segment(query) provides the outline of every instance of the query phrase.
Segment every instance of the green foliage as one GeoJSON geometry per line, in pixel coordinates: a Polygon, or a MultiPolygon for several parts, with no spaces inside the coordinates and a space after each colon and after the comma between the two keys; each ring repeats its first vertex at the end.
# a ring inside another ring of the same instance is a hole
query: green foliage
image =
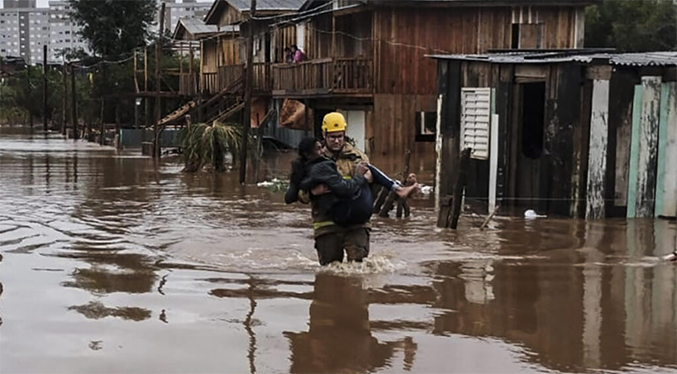
{"type": "Polygon", "coordinates": [[[156,13],[156,2],[152,0],[129,0],[123,1],[103,0],[68,0],[72,8],[71,17],[82,28],[80,33],[87,42],[94,54],[105,59],[116,58],[128,54],[136,48],[145,46],[151,37],[150,28],[156,13]]]}
{"type": "Polygon", "coordinates": [[[676,20],[677,6],[673,0],[605,0],[599,4],[590,6],[586,9],[586,24],[585,47],[601,47],[616,48],[621,51],[628,52],[639,52],[677,49],[677,37],[676,20]]]}
{"type": "Polygon", "coordinates": [[[181,140],[185,165],[184,171],[189,172],[195,172],[200,170],[205,166],[210,165],[214,171],[225,171],[225,157],[227,152],[231,152],[234,155],[238,154],[242,144],[242,135],[240,127],[235,125],[227,125],[215,123],[212,125],[202,123],[200,124],[194,124],[187,128],[182,130],[179,135],[181,140]]]}

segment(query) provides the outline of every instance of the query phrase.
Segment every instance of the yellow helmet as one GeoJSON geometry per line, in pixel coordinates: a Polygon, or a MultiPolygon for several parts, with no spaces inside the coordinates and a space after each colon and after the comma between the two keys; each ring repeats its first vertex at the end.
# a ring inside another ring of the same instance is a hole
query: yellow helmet
{"type": "Polygon", "coordinates": [[[342,131],[346,131],[347,124],[345,118],[341,113],[335,112],[331,112],[324,116],[322,124],[322,132],[325,133],[342,131]]]}

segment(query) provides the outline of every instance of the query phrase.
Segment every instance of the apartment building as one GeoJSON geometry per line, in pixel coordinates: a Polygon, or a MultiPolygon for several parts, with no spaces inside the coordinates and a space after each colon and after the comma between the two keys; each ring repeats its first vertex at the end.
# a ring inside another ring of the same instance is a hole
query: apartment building
{"type": "Polygon", "coordinates": [[[5,0],[4,4],[4,8],[0,9],[0,56],[8,56],[21,57],[28,63],[42,63],[42,51],[44,45],[49,45],[50,40],[49,23],[49,8],[35,8],[35,0],[5,0]]]}
{"type": "Polygon", "coordinates": [[[81,49],[87,51],[87,44],[81,38],[78,32],[80,28],[73,22],[72,22],[69,15],[70,7],[67,1],[49,1],[50,16],[49,25],[50,29],[51,41],[48,60],[59,63],[63,61],[63,52],[68,49],[73,50],[77,50],[81,49]]]}

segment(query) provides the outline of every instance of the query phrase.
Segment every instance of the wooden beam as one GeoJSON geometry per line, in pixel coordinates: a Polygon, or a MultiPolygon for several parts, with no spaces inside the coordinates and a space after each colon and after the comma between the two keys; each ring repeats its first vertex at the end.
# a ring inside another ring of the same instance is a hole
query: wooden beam
{"type": "Polygon", "coordinates": [[[659,133],[658,158],[655,213],[655,217],[677,217],[677,211],[677,103],[677,82],[662,83],[661,95],[659,133]]]}
{"type": "Polygon", "coordinates": [[[632,132],[630,146],[630,162],[628,174],[627,218],[636,218],[637,191],[637,185],[639,157],[640,122],[642,107],[642,94],[643,90],[642,85],[636,85],[635,90],[632,114],[632,132]]]}
{"type": "Polygon", "coordinates": [[[656,179],[658,144],[658,134],[660,113],[659,109],[661,84],[661,77],[642,77],[642,83],[643,89],[641,123],[638,158],[639,156],[637,187],[637,198],[636,213],[637,217],[654,217],[654,208],[656,185],[656,179]]]}
{"type": "Polygon", "coordinates": [[[255,27],[256,5],[256,0],[251,0],[250,7],[250,17],[247,24],[248,32],[246,50],[245,85],[244,88],[244,112],[242,118],[243,132],[242,130],[243,144],[240,153],[240,171],[239,180],[240,184],[244,184],[246,180],[247,143],[249,138],[249,132],[251,125],[251,105],[254,80],[253,69],[253,43],[255,27]]]}
{"type": "Polygon", "coordinates": [[[42,95],[42,107],[43,127],[43,131],[48,132],[47,114],[48,102],[48,91],[47,68],[47,45],[43,45],[43,59],[42,80],[43,84],[42,95]]]}
{"type": "Polygon", "coordinates": [[[76,101],[77,96],[76,95],[75,72],[74,66],[70,63],[71,81],[71,114],[73,133],[73,139],[75,140],[79,139],[78,128],[78,123],[76,101]]]}
{"type": "Polygon", "coordinates": [[[135,49],[133,58],[134,80],[135,90],[138,94],[139,90],[139,87],[137,74],[138,66],[137,56],[137,52],[135,49]]]}
{"type": "Polygon", "coordinates": [[[608,134],[609,90],[609,80],[594,80],[593,84],[592,111],[590,129],[590,141],[587,186],[587,192],[586,219],[600,219],[605,217],[605,184],[607,154],[608,134]]]}
{"type": "Polygon", "coordinates": [[[452,229],[457,229],[458,223],[462,209],[462,205],[465,187],[467,182],[467,176],[471,150],[470,148],[465,148],[461,153],[459,163],[459,171],[457,175],[457,178],[454,184],[454,190],[451,214],[451,219],[448,227],[452,229]]]}
{"type": "Polygon", "coordinates": [[[613,71],[613,67],[609,65],[600,65],[598,66],[589,66],[586,70],[586,78],[592,80],[610,80],[613,71]]]}
{"type": "Polygon", "coordinates": [[[163,33],[164,33],[165,11],[166,4],[163,1],[161,4],[160,13],[159,32],[158,39],[155,44],[155,90],[157,95],[155,98],[155,118],[154,125],[153,158],[160,158],[161,153],[160,122],[162,118],[162,102],[160,94],[161,90],[162,75],[161,74],[161,63],[162,49],[161,49],[163,33]]]}

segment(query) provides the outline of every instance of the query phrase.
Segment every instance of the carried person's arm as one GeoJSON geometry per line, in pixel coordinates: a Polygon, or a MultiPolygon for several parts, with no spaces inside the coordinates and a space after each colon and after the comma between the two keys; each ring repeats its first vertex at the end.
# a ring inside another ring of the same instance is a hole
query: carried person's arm
{"type": "Polygon", "coordinates": [[[319,184],[323,184],[327,186],[336,197],[343,198],[350,198],[355,196],[363,186],[367,184],[365,177],[361,175],[357,175],[351,179],[344,179],[330,163],[318,164],[313,171],[312,177],[304,179],[300,186],[302,190],[309,190],[319,184]]]}

